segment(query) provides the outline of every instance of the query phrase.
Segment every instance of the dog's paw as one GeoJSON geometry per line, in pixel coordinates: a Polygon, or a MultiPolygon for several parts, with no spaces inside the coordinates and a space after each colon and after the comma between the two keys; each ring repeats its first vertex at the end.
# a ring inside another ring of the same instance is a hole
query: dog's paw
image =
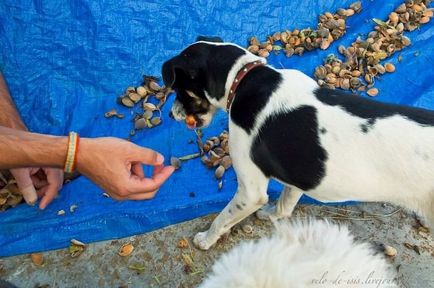
{"type": "Polygon", "coordinates": [[[261,220],[265,220],[267,221],[271,220],[275,220],[276,216],[275,217],[276,212],[276,208],[275,205],[270,204],[266,204],[258,210],[256,212],[256,217],[261,220]]]}
{"type": "Polygon", "coordinates": [[[290,218],[292,214],[286,214],[278,213],[275,205],[273,204],[266,204],[256,212],[256,217],[261,220],[269,221],[274,222],[284,218],[290,218]]]}
{"type": "Polygon", "coordinates": [[[207,233],[208,235],[207,231],[203,232],[200,232],[196,234],[193,240],[194,245],[198,248],[202,250],[207,250],[216,242],[212,242],[208,240],[207,233]]]}

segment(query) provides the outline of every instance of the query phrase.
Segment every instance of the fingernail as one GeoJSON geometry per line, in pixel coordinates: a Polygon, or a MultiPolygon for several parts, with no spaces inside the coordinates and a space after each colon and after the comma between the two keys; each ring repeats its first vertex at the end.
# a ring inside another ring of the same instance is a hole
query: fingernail
{"type": "Polygon", "coordinates": [[[37,195],[35,189],[33,185],[26,187],[23,189],[21,189],[21,194],[22,192],[23,197],[27,204],[33,206],[37,201],[37,195]]]}
{"type": "Polygon", "coordinates": [[[30,206],[34,206],[35,205],[37,201],[35,200],[36,201],[26,200],[25,198],[26,203],[30,206]]]}
{"type": "Polygon", "coordinates": [[[157,160],[156,158],[157,162],[158,163],[160,164],[164,162],[164,158],[161,154],[157,154],[157,160]]]}

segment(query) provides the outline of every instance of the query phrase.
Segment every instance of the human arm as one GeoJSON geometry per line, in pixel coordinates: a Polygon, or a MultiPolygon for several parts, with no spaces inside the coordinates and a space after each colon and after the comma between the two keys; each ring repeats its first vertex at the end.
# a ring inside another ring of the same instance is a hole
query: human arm
{"type": "Polygon", "coordinates": [[[11,97],[10,96],[6,83],[1,73],[0,74],[0,112],[1,110],[0,117],[0,125],[15,129],[24,130],[26,131],[27,129],[19,114],[11,97]]]}
{"type": "MultiPolygon", "coordinates": [[[[37,167],[31,168],[25,167],[21,168],[11,169],[11,172],[17,182],[18,187],[26,202],[31,205],[36,203],[38,196],[42,198],[39,206],[42,210],[47,206],[58,193],[58,191],[62,188],[64,176],[63,170],[54,168],[44,168],[44,169],[37,167]]],[[[11,97],[4,79],[0,72],[0,112],[0,125],[19,130],[27,131],[27,128],[19,114],[11,97]]]]}
{"type": "MultiPolygon", "coordinates": [[[[105,190],[112,198],[120,200],[125,199],[139,200],[152,198],[161,186],[174,171],[172,166],[163,166],[164,157],[151,149],[143,148],[124,140],[108,137],[110,138],[82,138],[79,145],[76,166],[78,171],[93,181],[105,190]],[[142,164],[154,166],[153,176],[147,178],[144,174],[142,164]]],[[[48,167],[59,168],[63,167],[66,155],[68,137],[58,137],[26,132],[0,127],[0,169],[15,167],[48,167]]]]}

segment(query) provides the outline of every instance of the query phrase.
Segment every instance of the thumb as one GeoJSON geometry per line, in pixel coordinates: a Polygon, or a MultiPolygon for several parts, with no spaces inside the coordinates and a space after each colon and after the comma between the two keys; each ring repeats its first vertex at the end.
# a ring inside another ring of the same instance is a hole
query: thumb
{"type": "Polygon", "coordinates": [[[37,200],[37,196],[36,191],[31,178],[30,175],[30,170],[27,168],[20,168],[18,169],[11,169],[11,172],[15,179],[17,183],[17,185],[23,197],[27,204],[31,205],[35,204],[37,200]]]}
{"type": "Polygon", "coordinates": [[[134,161],[138,161],[144,164],[148,165],[152,165],[154,166],[163,164],[164,160],[164,157],[159,153],[151,149],[146,148],[142,147],[136,146],[137,148],[133,156],[137,157],[137,159],[133,159],[134,161]]]}

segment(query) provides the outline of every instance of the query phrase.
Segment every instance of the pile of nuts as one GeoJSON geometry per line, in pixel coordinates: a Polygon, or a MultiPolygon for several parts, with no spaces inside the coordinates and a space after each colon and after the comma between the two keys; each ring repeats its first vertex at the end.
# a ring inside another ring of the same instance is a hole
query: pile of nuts
{"type": "Polygon", "coordinates": [[[361,11],[361,2],[358,1],[350,5],[348,9],[339,8],[335,14],[327,12],[319,16],[319,21],[316,29],[306,28],[301,30],[295,29],[292,31],[287,30],[281,32],[277,32],[272,35],[268,36],[266,41],[261,43],[256,37],[250,38],[248,50],[252,53],[264,57],[268,57],[271,51],[278,53],[282,50],[288,58],[295,54],[301,56],[305,51],[309,51],[320,48],[320,49],[324,50],[328,48],[332,42],[342,37],[346,31],[346,19],[351,16],[361,11]]]}
{"type": "Polygon", "coordinates": [[[201,148],[205,154],[201,157],[202,164],[203,162],[209,169],[217,167],[215,171],[215,177],[218,181],[218,188],[221,189],[223,184],[222,180],[221,180],[226,170],[227,170],[232,166],[232,162],[231,158],[229,154],[229,147],[228,140],[229,136],[227,131],[225,130],[218,136],[214,136],[207,139],[201,148]]]}
{"type": "MultiPolygon", "coordinates": [[[[143,113],[136,113],[134,120],[134,129],[130,132],[130,136],[134,135],[136,130],[139,130],[147,128],[152,128],[161,124],[162,120],[161,115],[161,108],[165,103],[168,96],[172,91],[170,88],[160,86],[157,82],[158,78],[151,76],[144,76],[144,81],[142,85],[137,87],[128,87],[123,95],[118,98],[118,103],[126,107],[131,108],[135,107],[140,101],[142,110],[143,108],[143,113]],[[150,101],[153,97],[154,101],[150,101]]],[[[116,110],[114,109],[105,113],[106,118],[116,117],[119,118],[124,118],[124,114],[118,114],[116,110]]]]}
{"type": "Polygon", "coordinates": [[[433,15],[433,10],[426,7],[428,0],[411,0],[401,5],[390,14],[386,22],[376,19],[372,19],[376,23],[375,30],[370,32],[364,41],[360,37],[347,48],[341,45],[338,49],[340,54],[345,55],[345,61],[341,61],[336,55],[329,55],[325,61],[324,65],[318,66],[315,70],[314,75],[320,86],[331,88],[340,88],[345,90],[364,91],[370,96],[376,96],[378,93],[378,89],[373,87],[375,83],[375,79],[387,72],[391,73],[395,71],[395,66],[391,63],[380,64],[380,62],[398,51],[403,49],[411,44],[410,39],[403,35],[404,31],[412,31],[421,25],[429,22],[433,15]]]}
{"type": "MultiPolygon", "coordinates": [[[[170,162],[171,166],[175,167],[175,169],[180,169],[183,161],[187,161],[195,158],[200,157],[203,164],[205,164],[209,169],[217,167],[215,171],[215,177],[218,181],[218,187],[220,191],[223,186],[222,178],[225,173],[232,165],[232,160],[229,154],[229,146],[228,142],[229,136],[227,131],[225,129],[219,136],[215,136],[208,138],[204,143],[202,140],[202,133],[200,129],[196,129],[195,132],[197,136],[197,143],[199,147],[200,152],[188,155],[181,157],[171,157],[170,162]]],[[[193,196],[190,197],[194,197],[194,193],[189,193],[193,196]]]]}
{"type": "Polygon", "coordinates": [[[19,190],[16,182],[14,178],[9,174],[0,172],[0,211],[3,211],[9,208],[15,207],[23,201],[23,198],[19,190]]]}

